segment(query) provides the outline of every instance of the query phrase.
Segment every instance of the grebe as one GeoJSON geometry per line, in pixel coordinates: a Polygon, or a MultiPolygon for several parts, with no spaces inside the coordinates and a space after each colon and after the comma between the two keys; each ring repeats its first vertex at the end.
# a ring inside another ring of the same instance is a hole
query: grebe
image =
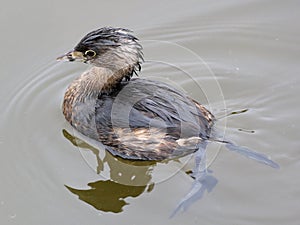
{"type": "Polygon", "coordinates": [[[73,50],[56,59],[58,60],[79,61],[93,65],[91,69],[85,72],[71,83],[67,89],[63,102],[63,113],[67,121],[78,131],[86,136],[104,144],[106,149],[113,155],[132,160],[140,160],[159,161],[181,157],[195,152],[195,165],[192,175],[195,179],[191,190],[182,200],[172,215],[181,209],[185,209],[194,201],[202,197],[204,190],[210,191],[216,185],[216,179],[209,175],[205,167],[201,167],[205,153],[205,148],[209,141],[217,141],[225,144],[228,149],[237,152],[257,161],[275,168],[280,166],[264,155],[253,151],[245,147],[238,146],[227,140],[219,140],[211,134],[215,119],[211,112],[199,103],[180,91],[162,82],[131,77],[140,71],[143,60],[142,48],[137,39],[129,30],[121,28],[104,27],[89,33],[83,37],[73,50]]]}
{"type": "Polygon", "coordinates": [[[94,66],[71,83],[65,94],[63,102],[63,113],[66,119],[76,130],[85,135],[104,144],[109,152],[122,158],[138,160],[159,160],[170,159],[183,156],[194,152],[198,149],[199,143],[206,141],[210,136],[211,129],[214,123],[214,116],[202,105],[174,88],[162,82],[144,79],[131,79],[132,75],[140,71],[143,60],[142,47],[128,29],[105,27],[89,33],[77,44],[73,50],[58,58],[58,60],[79,61],[90,64],[94,66]]]}

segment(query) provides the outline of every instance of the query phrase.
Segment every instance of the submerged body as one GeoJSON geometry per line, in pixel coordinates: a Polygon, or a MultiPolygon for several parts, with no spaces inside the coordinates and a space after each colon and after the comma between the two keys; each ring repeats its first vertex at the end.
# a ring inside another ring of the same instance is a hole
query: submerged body
{"type": "Polygon", "coordinates": [[[142,160],[161,160],[179,157],[195,152],[201,142],[208,140],[214,120],[213,115],[203,106],[187,96],[183,93],[164,83],[160,82],[143,79],[132,79],[129,81],[120,81],[114,84],[108,82],[104,82],[108,72],[107,70],[94,67],[86,72],[71,84],[66,92],[63,105],[63,111],[66,118],[74,128],[83,134],[93,139],[101,142],[105,145],[107,150],[113,154],[127,159],[142,160]],[[93,86],[88,80],[94,77],[93,86]]]}

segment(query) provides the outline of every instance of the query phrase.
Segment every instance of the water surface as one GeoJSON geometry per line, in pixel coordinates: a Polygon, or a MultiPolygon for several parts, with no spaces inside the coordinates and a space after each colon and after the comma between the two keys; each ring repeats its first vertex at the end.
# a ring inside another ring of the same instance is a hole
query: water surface
{"type": "Polygon", "coordinates": [[[1,73],[1,126],[0,141],[2,153],[1,159],[0,220],[1,224],[176,224],[298,224],[300,207],[299,146],[299,72],[300,45],[299,40],[299,3],[295,1],[225,1],[221,3],[208,1],[136,2],[132,1],[104,3],[97,1],[52,1],[48,3],[30,0],[16,4],[12,2],[3,3],[1,11],[2,48],[1,73]],[[87,69],[86,65],[54,62],[56,57],[72,48],[86,32],[107,25],[131,28],[143,43],[146,61],[140,77],[165,81],[183,90],[209,108],[218,118],[227,113],[245,110],[245,112],[221,119],[215,127],[234,142],[268,155],[282,167],[278,171],[228,151],[218,144],[211,144],[208,149],[209,167],[218,181],[214,190],[192,205],[189,209],[170,220],[169,216],[181,198],[188,192],[193,180],[184,172],[193,166],[188,157],[171,163],[135,165],[125,162],[118,163],[109,154],[99,151],[101,159],[97,159],[97,150],[74,139],[74,133],[65,121],[61,112],[61,103],[65,89],[74,78],[87,69]],[[120,180],[120,170],[126,179],[120,180]]]}

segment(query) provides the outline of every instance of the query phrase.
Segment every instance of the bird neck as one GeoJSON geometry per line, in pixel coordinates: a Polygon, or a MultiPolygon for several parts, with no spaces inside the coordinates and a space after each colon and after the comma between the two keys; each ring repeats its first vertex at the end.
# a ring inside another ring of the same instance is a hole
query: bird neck
{"type": "Polygon", "coordinates": [[[76,105],[84,104],[88,102],[91,104],[96,101],[99,95],[104,94],[108,95],[114,92],[118,87],[124,77],[129,78],[132,73],[133,69],[130,65],[129,67],[115,71],[105,68],[99,67],[93,67],[89,70],[85,72],[80,76],[72,82],[65,93],[63,104],[63,112],[67,120],[72,123],[72,114],[73,110],[76,105]]]}
{"type": "Polygon", "coordinates": [[[117,87],[124,77],[128,77],[132,70],[132,68],[130,67],[124,68],[116,70],[112,70],[107,68],[99,67],[92,67],[91,69],[83,73],[78,79],[74,81],[78,86],[80,88],[81,94],[83,97],[94,96],[94,94],[97,98],[100,93],[109,94],[114,91],[116,87],[117,87]]]}

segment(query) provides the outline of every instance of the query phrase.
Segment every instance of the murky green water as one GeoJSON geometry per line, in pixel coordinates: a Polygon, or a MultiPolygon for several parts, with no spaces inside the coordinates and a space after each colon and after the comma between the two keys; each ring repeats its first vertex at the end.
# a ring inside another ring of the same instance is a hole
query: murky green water
{"type": "Polygon", "coordinates": [[[21,3],[7,2],[1,5],[1,41],[2,45],[1,76],[1,123],[0,143],[2,154],[0,161],[1,186],[0,191],[0,224],[9,224],[203,224],[298,224],[300,207],[299,150],[299,102],[298,97],[300,80],[299,76],[300,42],[299,12],[300,3],[296,1],[229,1],[219,2],[203,1],[137,2],[133,1],[104,3],[97,1],[59,1],[43,2],[30,0],[21,3]],[[87,69],[86,65],[55,62],[55,58],[73,47],[86,32],[107,25],[131,28],[143,43],[146,62],[140,76],[150,79],[158,79],[184,90],[191,96],[204,104],[219,118],[226,113],[248,109],[244,113],[236,114],[220,120],[216,126],[221,133],[225,132],[228,139],[268,155],[282,166],[278,171],[228,151],[220,145],[211,144],[208,149],[208,161],[213,174],[218,180],[216,187],[184,212],[169,220],[169,216],[179,201],[188,192],[193,180],[184,172],[193,166],[188,157],[180,160],[167,163],[137,165],[130,162],[117,161],[110,155],[91,147],[75,138],[76,134],[65,121],[61,112],[61,103],[65,89],[74,78],[87,69]]]}

